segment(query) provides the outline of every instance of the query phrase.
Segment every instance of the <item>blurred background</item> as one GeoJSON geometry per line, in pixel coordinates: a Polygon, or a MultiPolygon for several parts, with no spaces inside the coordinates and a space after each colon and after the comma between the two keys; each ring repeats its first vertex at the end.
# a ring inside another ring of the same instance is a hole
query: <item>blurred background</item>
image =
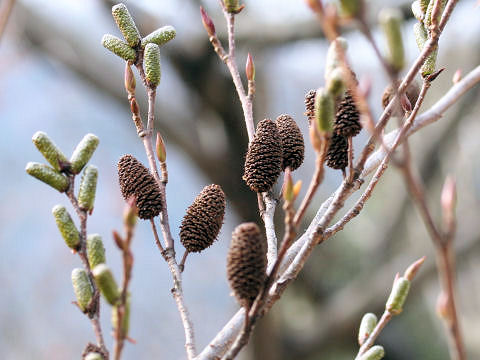
{"type": "MultiPolygon", "coordinates": [[[[98,135],[100,144],[90,163],[99,167],[96,207],[88,225],[89,233],[101,233],[107,250],[107,261],[118,277],[122,276],[120,256],[112,241],[111,231],[122,230],[123,203],[117,183],[116,162],[124,153],[131,153],[146,163],[143,147],[135,132],[123,87],[123,61],[103,48],[99,42],[104,32],[120,36],[110,12],[113,1],[1,0],[0,8],[4,10],[13,2],[13,8],[0,44],[0,116],[3,128],[0,137],[0,358],[9,360],[36,359],[78,359],[86,343],[95,339],[89,322],[71,303],[74,299],[70,278],[72,268],[81,266],[79,259],[68,251],[57,230],[50,208],[57,204],[69,205],[66,197],[29,176],[24,171],[27,161],[44,161],[30,140],[37,130],[45,131],[68,156],[86,132],[98,135]]],[[[433,246],[406,192],[400,173],[392,166],[360,216],[350,222],[342,232],[317,248],[298,278],[257,328],[242,359],[352,359],[357,352],[356,329],[363,314],[368,311],[381,315],[394,275],[425,254],[427,261],[414,282],[404,312],[387,326],[377,342],[386,348],[386,359],[449,359],[444,328],[434,309],[439,290],[433,246]]],[[[228,199],[226,220],[216,244],[201,254],[190,255],[184,274],[185,296],[194,322],[198,349],[202,349],[239,308],[230,293],[225,274],[225,260],[232,229],[242,221],[260,221],[255,198],[241,179],[247,137],[240,106],[229,75],[211,47],[200,20],[199,5],[203,5],[213,19],[221,39],[225,41],[225,22],[216,0],[125,1],[144,36],[160,26],[173,25],[178,32],[175,40],[162,47],[162,81],[157,93],[157,126],[166,141],[169,176],[167,195],[172,230],[176,240],[183,213],[204,186],[214,182],[222,186],[228,199]]],[[[458,187],[458,229],[456,238],[458,294],[461,324],[470,359],[480,358],[480,230],[479,223],[480,197],[479,86],[475,87],[438,121],[411,138],[413,157],[426,186],[430,208],[440,222],[439,202],[441,187],[447,174],[455,175],[458,187]]],[[[319,25],[303,1],[279,0],[245,1],[246,8],[237,18],[237,53],[240,70],[244,67],[247,51],[252,54],[256,67],[257,93],[254,108],[255,121],[289,112],[297,121],[309,145],[303,102],[305,93],[322,85],[327,45],[319,25]]],[[[133,245],[135,260],[132,284],[132,311],[130,335],[138,344],[126,344],[124,359],[185,359],[183,330],[170,291],[172,279],[152,239],[149,223],[139,222],[133,245]]],[[[480,63],[480,10],[473,0],[460,1],[441,39],[438,66],[446,68],[429,93],[422,109],[426,109],[451,87],[453,74],[460,68],[464,74],[480,63]]],[[[348,56],[359,79],[373,83],[369,101],[376,119],[381,114],[380,96],[388,81],[367,42],[353,26],[343,29],[349,43],[348,56]]],[[[376,40],[383,49],[384,41],[375,24],[381,6],[399,6],[405,14],[404,41],[410,64],[417,55],[409,1],[369,1],[369,13],[376,40]]],[[[311,219],[319,205],[341,182],[340,172],[329,169],[304,225],[311,219]]],[[[303,179],[305,189],[314,170],[314,153],[308,145],[305,164],[294,173],[294,179],[303,179]]],[[[112,344],[109,305],[102,305],[102,324],[109,348],[112,344]]],[[[357,153],[367,138],[364,132],[354,140],[357,153]]],[[[138,86],[137,98],[145,115],[144,91],[138,86]]],[[[277,211],[278,224],[283,223],[281,211],[277,211]]]]}

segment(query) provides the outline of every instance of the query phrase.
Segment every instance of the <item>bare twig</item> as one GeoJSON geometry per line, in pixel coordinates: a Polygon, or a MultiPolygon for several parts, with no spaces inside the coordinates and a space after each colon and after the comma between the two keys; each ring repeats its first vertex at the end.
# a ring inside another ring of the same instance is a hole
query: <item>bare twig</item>
{"type": "Polygon", "coordinates": [[[264,223],[266,232],[267,244],[267,273],[271,273],[270,272],[274,264],[277,259],[277,239],[275,230],[274,217],[276,205],[276,201],[270,196],[264,196],[265,210],[262,216],[264,223]]]}

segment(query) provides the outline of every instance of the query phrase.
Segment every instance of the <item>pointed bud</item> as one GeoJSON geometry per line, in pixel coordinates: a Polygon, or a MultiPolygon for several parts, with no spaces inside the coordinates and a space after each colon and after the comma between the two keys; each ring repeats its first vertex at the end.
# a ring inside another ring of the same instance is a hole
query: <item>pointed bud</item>
{"type": "Polygon", "coordinates": [[[97,167],[92,165],[88,165],[84,170],[79,189],[78,196],[78,204],[81,209],[91,212],[93,210],[95,198],[96,189],[98,173],[97,167]]]}
{"type": "Polygon", "coordinates": [[[58,172],[52,168],[44,164],[33,162],[29,162],[26,166],[26,172],[30,175],[47,184],[51,186],[60,192],[64,192],[68,189],[69,183],[68,178],[58,172]]]}
{"type": "Polygon", "coordinates": [[[391,314],[397,315],[401,313],[410,288],[410,281],[404,277],[400,277],[394,282],[392,290],[386,304],[386,308],[391,314]]]}
{"type": "Polygon", "coordinates": [[[73,287],[75,295],[77,299],[77,303],[81,310],[82,310],[84,313],[92,298],[93,294],[93,290],[86,272],[84,269],[76,268],[72,271],[71,278],[73,287]]]}
{"type": "Polygon", "coordinates": [[[128,44],[124,42],[119,38],[109,34],[105,34],[102,39],[102,45],[113,53],[127,61],[135,61],[136,57],[136,51],[129,46],[128,44]]]}
{"type": "Polygon", "coordinates": [[[329,75],[335,68],[340,67],[342,63],[342,59],[343,55],[347,49],[348,45],[347,40],[342,37],[338,37],[333,41],[331,42],[329,48],[327,52],[325,68],[325,79],[328,79],[329,75]]]}
{"type": "MultiPolygon", "coordinates": [[[[129,296],[128,294],[126,303],[124,308],[124,312],[122,320],[122,324],[121,328],[123,336],[127,336],[129,330],[129,326],[130,310],[131,305],[130,294],[129,296]]],[[[118,322],[118,306],[120,305],[116,305],[112,307],[111,320],[112,326],[115,331],[118,327],[119,325],[118,322]]]]}
{"type": "Polygon", "coordinates": [[[105,264],[100,264],[95,267],[92,271],[95,281],[106,301],[111,305],[115,305],[119,298],[120,294],[117,284],[109,267],[105,264]]]}
{"type": "Polygon", "coordinates": [[[239,0],[224,0],[224,4],[226,9],[228,13],[232,13],[236,14],[240,12],[243,9],[244,5],[239,6],[239,0]]]}
{"type": "Polygon", "coordinates": [[[135,77],[131,68],[131,64],[127,61],[125,65],[124,80],[124,85],[127,92],[128,93],[135,93],[136,83],[135,77]]]}
{"type": "Polygon", "coordinates": [[[293,181],[291,176],[291,172],[289,167],[288,166],[285,170],[284,174],[283,195],[285,202],[288,203],[292,202],[294,197],[293,186],[293,181]]]}
{"type": "Polygon", "coordinates": [[[371,313],[366,313],[362,318],[359,329],[358,338],[358,342],[360,346],[362,346],[364,342],[368,339],[371,334],[376,326],[378,320],[375,314],[371,313]]]}
{"type": "Polygon", "coordinates": [[[393,8],[382,9],[379,15],[379,20],[386,37],[388,48],[388,53],[387,60],[395,71],[399,71],[405,66],[405,56],[401,31],[401,28],[403,20],[403,16],[399,9],[393,8]]]}
{"type": "Polygon", "coordinates": [[[138,209],[136,205],[136,197],[133,195],[127,199],[125,208],[124,209],[123,217],[123,221],[126,226],[130,228],[132,228],[136,225],[138,213],[138,209]]]}
{"type": "Polygon", "coordinates": [[[385,352],[383,347],[379,345],[374,345],[359,358],[359,360],[380,360],[385,356],[385,352]]]}
{"type": "Polygon", "coordinates": [[[203,25],[209,36],[211,37],[216,35],[216,32],[215,27],[213,22],[205,10],[201,5],[200,8],[200,9],[202,20],[203,25]]]}
{"type": "Polygon", "coordinates": [[[156,87],[159,85],[161,77],[160,58],[160,49],[157,44],[150,43],[146,45],[144,55],[145,72],[148,83],[156,87]]]}
{"type": "Polygon", "coordinates": [[[425,14],[422,9],[420,0],[417,0],[412,3],[411,8],[412,12],[414,16],[418,21],[423,22],[423,21],[425,14]]]}
{"type": "Polygon", "coordinates": [[[345,86],[344,78],[343,77],[343,70],[340,66],[331,71],[328,76],[326,83],[326,86],[328,91],[333,97],[337,97],[341,96],[344,92],[345,86]]]}
{"type": "Polygon", "coordinates": [[[443,291],[438,295],[436,305],[436,312],[439,317],[447,321],[451,321],[452,319],[452,308],[451,308],[448,294],[443,291]]]}
{"type": "Polygon", "coordinates": [[[310,140],[312,144],[312,146],[317,153],[321,152],[322,148],[322,144],[323,142],[319,134],[316,124],[312,125],[314,126],[310,126],[309,130],[310,140]]]}
{"type": "Polygon", "coordinates": [[[446,179],[442,189],[441,198],[441,202],[443,217],[444,228],[448,231],[452,230],[455,219],[456,197],[456,181],[450,174],[446,179]]]}
{"type": "Polygon", "coordinates": [[[164,163],[166,160],[166,151],[164,141],[160,133],[161,132],[157,132],[156,141],[156,149],[157,157],[160,163],[164,163]]]}
{"type": "Polygon", "coordinates": [[[295,184],[293,188],[293,192],[294,198],[293,200],[295,201],[299,194],[301,190],[302,186],[302,181],[300,180],[298,180],[295,184]]]}
{"type": "Polygon", "coordinates": [[[78,250],[80,246],[80,235],[67,210],[64,205],[55,205],[52,210],[57,226],[64,240],[68,247],[74,250],[78,250]]]}
{"type": "Polygon", "coordinates": [[[125,242],[124,241],[116,230],[113,230],[112,235],[114,239],[115,243],[120,250],[124,250],[125,245],[124,247],[125,242]]]}
{"type": "Polygon", "coordinates": [[[106,263],[105,249],[102,240],[101,236],[98,234],[90,234],[87,238],[86,245],[89,264],[92,269],[100,264],[106,263]]]}
{"type": "Polygon", "coordinates": [[[247,80],[252,81],[256,80],[255,79],[255,66],[253,60],[253,59],[250,53],[248,53],[246,64],[246,72],[247,80]]]}
{"type": "Polygon", "coordinates": [[[95,352],[89,352],[84,359],[85,360],[104,360],[104,358],[99,353],[95,352]]]}
{"type": "Polygon", "coordinates": [[[70,159],[71,165],[71,172],[75,174],[79,173],[91,158],[99,143],[99,138],[93,134],[87,134],[79,143],[75,149],[70,159]]]}
{"type": "Polygon", "coordinates": [[[64,170],[62,164],[67,164],[68,160],[65,155],[61,152],[47,134],[41,131],[38,131],[33,135],[32,140],[35,145],[40,152],[55,170],[60,171],[64,170]]]}
{"type": "Polygon", "coordinates": [[[112,15],[119,28],[127,42],[129,46],[134,47],[138,45],[140,41],[140,34],[136,26],[134,21],[129,12],[126,6],[122,3],[112,6],[112,15]]]}
{"type": "Polygon", "coordinates": [[[424,255],[423,257],[419,259],[412,264],[408,267],[404,274],[404,277],[410,281],[414,280],[413,279],[416,275],[418,271],[425,261],[426,257],[424,255]]]}
{"type": "Polygon", "coordinates": [[[457,69],[452,78],[453,85],[454,84],[455,84],[459,82],[462,78],[462,71],[461,69],[457,69]]]}
{"type": "Polygon", "coordinates": [[[316,91],[315,104],[315,113],[316,123],[320,134],[331,133],[334,119],[335,112],[334,101],[332,96],[324,88],[320,88],[316,91]]]}
{"type": "Polygon", "coordinates": [[[354,17],[359,14],[361,8],[362,2],[361,0],[340,0],[341,10],[342,15],[348,18],[353,17],[354,17]]]}
{"type": "Polygon", "coordinates": [[[142,48],[145,48],[148,43],[153,43],[159,46],[161,46],[165,44],[176,37],[176,31],[173,26],[167,25],[156,30],[146,36],[142,39],[141,44],[142,48]]]}

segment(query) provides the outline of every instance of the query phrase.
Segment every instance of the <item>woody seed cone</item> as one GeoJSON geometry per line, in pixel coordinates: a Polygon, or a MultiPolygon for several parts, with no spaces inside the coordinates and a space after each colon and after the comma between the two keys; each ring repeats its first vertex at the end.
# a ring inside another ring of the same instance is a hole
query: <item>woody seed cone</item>
{"type": "Polygon", "coordinates": [[[334,132],[345,137],[351,137],[355,136],[359,134],[362,128],[360,121],[360,114],[355,104],[355,102],[351,92],[347,91],[344,98],[340,103],[337,111],[334,126],[334,132]]]}
{"type": "Polygon", "coordinates": [[[275,120],[282,144],[283,156],[282,168],[284,171],[287,166],[293,171],[300,167],[304,159],[304,154],[305,148],[303,136],[301,132],[293,118],[286,114],[282,114],[275,120]]]}
{"type": "Polygon", "coordinates": [[[334,169],[343,169],[347,167],[348,163],[348,143],[346,137],[334,133],[331,140],[327,153],[326,158],[326,165],[334,169]]]}
{"type": "Polygon", "coordinates": [[[316,90],[310,90],[305,96],[305,113],[304,113],[307,117],[309,121],[309,125],[315,118],[315,104],[316,90]]]}

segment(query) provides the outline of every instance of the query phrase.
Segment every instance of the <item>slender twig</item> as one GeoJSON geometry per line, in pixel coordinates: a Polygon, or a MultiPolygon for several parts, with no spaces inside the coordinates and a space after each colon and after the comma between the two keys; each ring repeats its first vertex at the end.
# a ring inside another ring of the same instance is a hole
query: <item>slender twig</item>
{"type": "Polygon", "coordinates": [[[270,272],[274,264],[277,259],[277,239],[275,230],[274,217],[276,206],[277,201],[270,196],[264,196],[265,210],[263,213],[262,218],[264,222],[266,232],[267,244],[267,273],[271,273],[270,272]]]}

